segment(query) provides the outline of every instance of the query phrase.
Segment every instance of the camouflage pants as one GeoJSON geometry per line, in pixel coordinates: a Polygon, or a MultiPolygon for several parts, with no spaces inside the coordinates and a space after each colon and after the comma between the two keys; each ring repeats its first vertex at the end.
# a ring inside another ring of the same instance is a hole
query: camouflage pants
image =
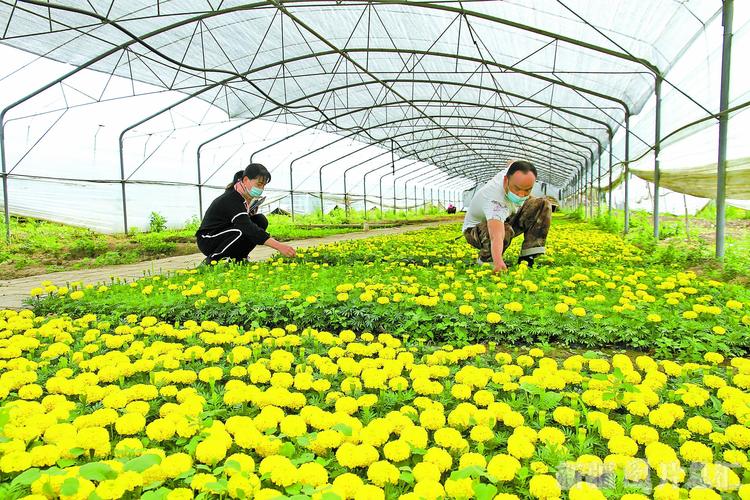
{"type": "MultiPolygon", "coordinates": [[[[503,245],[503,254],[510,244],[512,239],[521,234],[525,235],[519,257],[540,255],[545,252],[545,244],[551,221],[552,210],[550,201],[545,198],[538,198],[534,197],[527,200],[516,213],[512,215],[504,222],[505,230],[503,245]]],[[[486,262],[492,262],[491,249],[491,241],[486,221],[464,231],[464,237],[470,245],[480,250],[479,255],[480,259],[486,262]]]]}

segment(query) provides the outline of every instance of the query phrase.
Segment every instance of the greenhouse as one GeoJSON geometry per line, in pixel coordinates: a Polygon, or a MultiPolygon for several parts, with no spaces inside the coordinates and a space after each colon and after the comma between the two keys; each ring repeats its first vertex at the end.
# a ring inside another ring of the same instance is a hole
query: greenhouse
{"type": "Polygon", "coordinates": [[[295,499],[750,499],[750,141],[750,73],[742,55],[750,46],[750,3],[730,0],[498,0],[489,1],[327,0],[0,0],[0,153],[3,211],[0,251],[0,499],[224,498],[295,499]]]}

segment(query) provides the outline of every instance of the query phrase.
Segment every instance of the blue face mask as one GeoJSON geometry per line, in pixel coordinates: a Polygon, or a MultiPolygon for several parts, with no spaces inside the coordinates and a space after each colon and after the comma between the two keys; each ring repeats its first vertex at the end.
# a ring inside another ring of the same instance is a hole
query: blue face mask
{"type": "Polygon", "coordinates": [[[262,195],[263,193],[263,189],[259,188],[256,185],[249,190],[249,195],[252,197],[258,197],[262,195]]]}
{"type": "Polygon", "coordinates": [[[530,196],[526,196],[522,197],[517,195],[509,190],[506,194],[506,198],[512,203],[516,205],[522,205],[529,197],[530,196]]]}

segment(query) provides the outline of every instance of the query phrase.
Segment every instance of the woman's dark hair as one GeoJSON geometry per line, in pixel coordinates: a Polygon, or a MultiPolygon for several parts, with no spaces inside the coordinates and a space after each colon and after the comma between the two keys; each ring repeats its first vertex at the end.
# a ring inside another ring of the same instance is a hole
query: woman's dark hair
{"type": "Polygon", "coordinates": [[[525,173],[533,173],[535,177],[538,177],[537,171],[533,164],[527,161],[521,160],[517,160],[512,163],[508,169],[505,177],[511,177],[514,173],[519,171],[525,173]]]}
{"type": "Polygon", "coordinates": [[[246,168],[235,173],[232,182],[225,189],[230,189],[239,181],[245,177],[252,179],[260,179],[267,184],[271,181],[271,175],[264,165],[257,163],[251,163],[246,168]]]}

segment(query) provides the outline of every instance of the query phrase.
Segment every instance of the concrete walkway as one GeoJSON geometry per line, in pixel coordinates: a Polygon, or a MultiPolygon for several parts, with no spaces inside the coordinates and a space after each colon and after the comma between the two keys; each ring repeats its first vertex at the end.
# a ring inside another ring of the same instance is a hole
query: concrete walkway
{"type": "MultiPolygon", "coordinates": [[[[29,297],[30,290],[48,280],[59,287],[77,281],[85,283],[109,283],[112,277],[119,277],[128,280],[140,278],[147,274],[159,274],[174,270],[195,268],[204,258],[204,254],[194,254],[141,262],[132,264],[51,273],[9,280],[0,280],[0,309],[23,309],[23,300],[29,297]]],[[[357,240],[376,236],[400,234],[455,221],[448,220],[380,229],[374,229],[367,231],[341,234],[320,238],[313,238],[285,242],[294,247],[308,247],[326,243],[350,240],[357,240]]],[[[261,246],[252,251],[249,259],[255,261],[264,260],[278,252],[266,246],[261,246]]]]}

